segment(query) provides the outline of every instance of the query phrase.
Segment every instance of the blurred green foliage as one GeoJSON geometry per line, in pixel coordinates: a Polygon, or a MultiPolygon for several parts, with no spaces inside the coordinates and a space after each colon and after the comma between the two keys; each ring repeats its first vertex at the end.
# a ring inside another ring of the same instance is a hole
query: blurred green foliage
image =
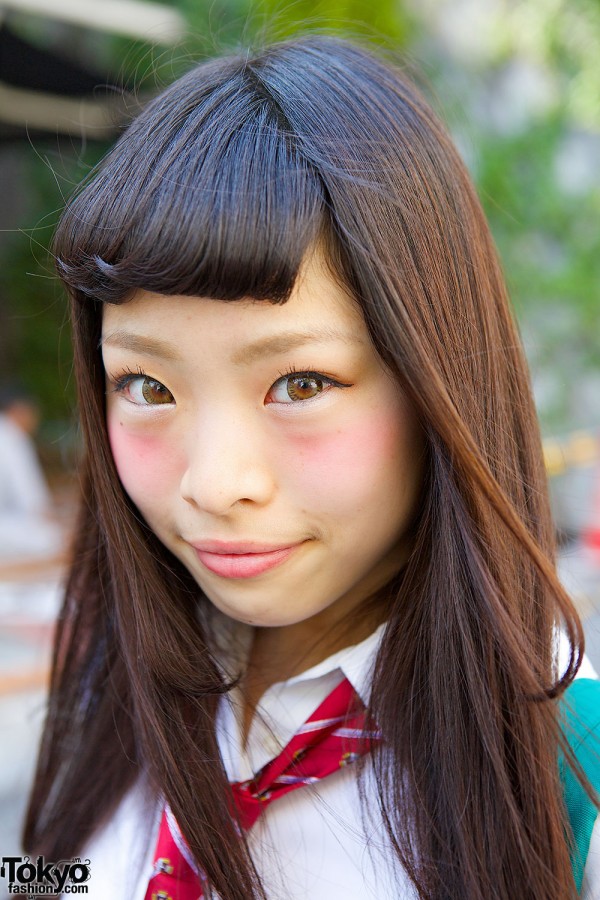
{"type": "Polygon", "coordinates": [[[21,382],[40,402],[46,420],[65,420],[73,406],[73,386],[70,380],[71,354],[65,295],[56,278],[49,249],[53,232],[66,196],[89,168],[105,152],[106,146],[96,145],[85,148],[78,147],[70,157],[63,151],[50,146],[43,147],[36,142],[36,147],[24,145],[20,176],[27,189],[27,205],[21,228],[5,236],[0,246],[0,264],[3,286],[3,325],[9,332],[0,364],[1,378],[21,382]]]}
{"type": "MultiPolygon", "coordinates": [[[[598,287],[600,280],[600,190],[594,189],[582,195],[568,196],[557,185],[554,164],[564,133],[561,117],[554,115],[532,129],[518,135],[498,140],[497,136],[482,136],[479,148],[480,162],[477,178],[479,188],[512,288],[513,298],[519,311],[524,312],[527,307],[556,299],[577,307],[581,319],[582,333],[598,324],[598,287]]],[[[597,353],[600,348],[596,336],[590,333],[597,353]]]]}

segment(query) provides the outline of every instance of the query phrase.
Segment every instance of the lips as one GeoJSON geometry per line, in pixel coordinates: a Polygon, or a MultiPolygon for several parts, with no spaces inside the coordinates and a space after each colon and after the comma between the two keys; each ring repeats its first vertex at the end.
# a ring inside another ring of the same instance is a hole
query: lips
{"type": "Polygon", "coordinates": [[[193,546],[197,556],[204,567],[213,573],[226,578],[248,578],[257,576],[282,564],[300,547],[303,542],[287,545],[276,545],[254,542],[236,542],[204,541],[193,546]]]}

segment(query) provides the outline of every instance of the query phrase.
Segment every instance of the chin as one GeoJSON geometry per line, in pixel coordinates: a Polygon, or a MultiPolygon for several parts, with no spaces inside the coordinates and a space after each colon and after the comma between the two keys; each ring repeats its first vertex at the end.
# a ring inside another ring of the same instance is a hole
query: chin
{"type": "Polygon", "coordinates": [[[248,608],[238,609],[214,603],[214,605],[225,615],[230,618],[241,623],[259,628],[275,628],[295,625],[311,617],[314,613],[310,612],[306,614],[290,615],[289,612],[285,613],[280,610],[274,609],[248,608]]]}

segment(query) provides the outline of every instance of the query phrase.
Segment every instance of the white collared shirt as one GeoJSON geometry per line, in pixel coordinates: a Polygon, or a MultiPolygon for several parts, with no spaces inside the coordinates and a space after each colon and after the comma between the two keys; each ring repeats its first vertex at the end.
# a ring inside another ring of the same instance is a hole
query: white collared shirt
{"type": "MultiPolygon", "coordinates": [[[[366,812],[361,802],[353,766],[348,766],[317,783],[289,793],[268,806],[249,834],[250,849],[270,900],[412,900],[417,895],[390,848],[375,802],[366,812]]],[[[242,742],[240,697],[236,688],[223,698],[218,715],[217,730],[220,749],[229,780],[246,780],[277,754],[335,686],[346,677],[365,702],[368,697],[374,659],[384,625],[356,646],[346,648],[288,681],[271,686],[260,700],[260,713],[253,720],[245,747],[242,742]]],[[[152,866],[157,831],[162,811],[155,801],[146,799],[139,785],[125,797],[110,823],[95,835],[82,856],[90,859],[89,900],[143,900],[152,866]]],[[[597,820],[586,868],[582,900],[600,900],[600,827],[597,820]]],[[[580,675],[596,677],[588,662],[580,675]]],[[[367,767],[364,784],[369,797],[370,775],[367,767]]]]}

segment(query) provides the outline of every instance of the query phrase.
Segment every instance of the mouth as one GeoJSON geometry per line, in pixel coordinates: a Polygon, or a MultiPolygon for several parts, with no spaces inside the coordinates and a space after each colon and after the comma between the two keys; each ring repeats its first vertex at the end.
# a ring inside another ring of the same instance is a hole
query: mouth
{"type": "Polygon", "coordinates": [[[280,565],[288,559],[304,542],[281,546],[272,546],[250,542],[242,543],[230,543],[207,541],[197,545],[193,545],[197,556],[202,565],[212,573],[225,578],[249,578],[257,576],[280,565]]]}

